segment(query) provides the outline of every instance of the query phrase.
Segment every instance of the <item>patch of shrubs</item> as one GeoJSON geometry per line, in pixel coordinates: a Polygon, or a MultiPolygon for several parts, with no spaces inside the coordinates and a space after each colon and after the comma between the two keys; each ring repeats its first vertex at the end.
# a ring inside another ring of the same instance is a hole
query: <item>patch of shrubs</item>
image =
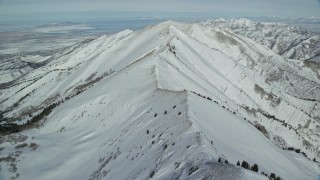
{"type": "Polygon", "coordinates": [[[166,143],[163,148],[163,150],[167,149],[168,145],[166,143]]]}
{"type": "Polygon", "coordinates": [[[197,166],[193,166],[195,167],[191,167],[189,170],[189,174],[188,172],[189,176],[199,169],[199,167],[197,166]]]}
{"type": "Polygon", "coordinates": [[[29,148],[34,151],[35,150],[40,146],[33,142],[31,144],[30,142],[29,148]]]}

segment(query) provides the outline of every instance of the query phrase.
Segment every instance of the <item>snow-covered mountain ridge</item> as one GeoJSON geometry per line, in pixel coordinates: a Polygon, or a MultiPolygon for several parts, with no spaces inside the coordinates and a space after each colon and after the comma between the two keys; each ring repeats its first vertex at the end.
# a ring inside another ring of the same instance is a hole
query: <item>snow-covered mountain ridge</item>
{"type": "Polygon", "coordinates": [[[180,179],[267,179],[261,173],[269,174],[273,173],[284,179],[315,179],[320,172],[319,163],[320,156],[319,143],[320,106],[319,97],[320,70],[318,65],[310,62],[285,59],[271,50],[249,39],[226,30],[213,28],[199,24],[185,24],[170,21],[138,31],[127,30],[113,35],[106,35],[61,53],[46,65],[32,71],[1,91],[0,95],[3,137],[1,135],[1,178],[34,179],[180,179]],[[236,166],[237,161],[245,161],[252,165],[256,163],[259,167],[258,173],[236,166]],[[18,125],[13,127],[6,128],[11,122],[18,125]],[[228,160],[228,163],[220,163],[218,159],[228,160]],[[293,149],[304,153],[297,153],[287,149],[293,149]],[[32,128],[36,122],[38,128],[32,128]]]}
{"type": "Polygon", "coordinates": [[[276,23],[269,23],[255,22],[248,19],[241,18],[243,19],[238,19],[224,20],[226,19],[209,20],[203,23],[203,24],[219,29],[227,29],[235,33],[249,38],[260,44],[265,46],[271,49],[276,53],[288,59],[305,60],[311,59],[315,57],[320,58],[320,35],[306,30],[300,27],[296,27],[284,24],[276,23]]]}

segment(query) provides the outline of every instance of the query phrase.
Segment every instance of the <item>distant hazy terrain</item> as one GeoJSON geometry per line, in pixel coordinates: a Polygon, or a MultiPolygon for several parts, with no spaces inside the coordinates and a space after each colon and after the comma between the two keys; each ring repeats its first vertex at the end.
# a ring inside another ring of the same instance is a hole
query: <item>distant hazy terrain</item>
{"type": "Polygon", "coordinates": [[[90,22],[91,23],[67,22],[41,22],[33,24],[29,24],[25,22],[0,22],[0,55],[25,52],[29,52],[51,50],[69,46],[76,43],[89,38],[95,38],[101,35],[117,32],[129,28],[134,30],[148,25],[155,24],[161,21],[161,19],[149,18],[140,18],[138,19],[133,19],[129,20],[125,19],[118,21],[111,20],[90,22]]]}
{"type": "MultiPolygon", "coordinates": [[[[0,55],[27,52],[50,50],[66,47],[89,38],[95,38],[101,35],[113,33],[128,29],[134,30],[142,28],[146,26],[155,24],[166,20],[165,18],[153,17],[138,17],[136,18],[123,18],[115,20],[102,20],[88,21],[82,22],[79,18],[79,21],[70,21],[64,22],[60,20],[56,21],[25,22],[15,21],[0,21],[0,55]]],[[[275,22],[284,23],[304,28],[315,33],[320,33],[320,18],[283,19],[272,17],[255,17],[250,19],[262,22],[275,22]]],[[[202,21],[198,18],[189,19],[176,17],[175,20],[184,21],[193,21],[191,22],[202,21]]],[[[203,22],[206,19],[202,19],[203,22]]]]}
{"type": "Polygon", "coordinates": [[[93,39],[105,34],[110,34],[124,30],[129,28],[134,30],[163,21],[163,19],[150,17],[139,17],[141,18],[113,20],[103,20],[84,23],[74,22],[48,22],[44,21],[38,22],[1,21],[0,22],[0,81],[1,87],[8,85],[12,81],[19,78],[24,75],[45,64],[54,58],[56,53],[69,46],[93,39]]]}
{"type": "Polygon", "coordinates": [[[40,51],[56,49],[63,47],[69,46],[75,43],[88,38],[96,37],[98,33],[92,33],[89,31],[95,28],[93,28],[81,23],[54,23],[50,24],[32,27],[22,27],[11,30],[13,31],[4,30],[0,32],[0,42],[1,40],[0,49],[0,55],[8,54],[26,52],[40,51]]]}

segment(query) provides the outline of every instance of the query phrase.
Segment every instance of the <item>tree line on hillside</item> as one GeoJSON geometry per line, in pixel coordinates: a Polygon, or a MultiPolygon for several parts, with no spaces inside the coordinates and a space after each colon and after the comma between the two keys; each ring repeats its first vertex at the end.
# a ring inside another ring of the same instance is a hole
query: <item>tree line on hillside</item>
{"type": "Polygon", "coordinates": [[[35,127],[36,123],[37,123],[44,118],[44,117],[49,115],[55,107],[59,105],[62,102],[58,101],[60,102],[54,103],[44,108],[40,113],[35,116],[30,120],[29,119],[26,123],[19,125],[20,124],[10,123],[0,125],[0,134],[6,135],[7,134],[15,133],[23,131],[23,130],[35,127]]]}
{"type": "MultiPolygon", "coordinates": [[[[258,173],[259,171],[259,167],[256,163],[251,166],[250,165],[248,162],[244,161],[243,160],[241,164],[239,160],[237,163],[237,166],[239,166],[248,170],[251,170],[258,173]]],[[[272,180],[281,180],[283,179],[279,176],[278,176],[274,173],[270,173],[270,175],[269,175],[266,173],[262,171],[261,170],[261,174],[265,176],[270,178],[272,180]]],[[[221,159],[223,158],[219,157],[218,162],[220,163],[224,163],[228,164],[229,163],[227,159],[223,160],[221,159]]]]}

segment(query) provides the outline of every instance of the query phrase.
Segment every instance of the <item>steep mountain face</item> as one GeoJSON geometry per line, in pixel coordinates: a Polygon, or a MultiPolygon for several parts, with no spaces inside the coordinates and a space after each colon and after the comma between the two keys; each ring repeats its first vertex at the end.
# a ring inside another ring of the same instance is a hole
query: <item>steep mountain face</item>
{"type": "Polygon", "coordinates": [[[150,178],[161,179],[268,179],[261,174],[289,179],[314,179],[320,174],[320,151],[319,147],[320,123],[320,85],[320,67],[312,62],[285,59],[271,50],[245,37],[226,30],[199,24],[185,24],[170,21],[135,32],[128,30],[112,35],[106,35],[62,52],[47,64],[23,76],[1,90],[0,99],[1,122],[0,159],[1,170],[0,177],[4,179],[146,179],[150,178]],[[257,173],[235,165],[239,162],[245,166],[244,160],[251,166],[256,163],[259,167],[257,173]]]}
{"type": "Polygon", "coordinates": [[[316,57],[320,57],[320,35],[306,30],[302,28],[278,23],[266,23],[256,22],[246,19],[233,19],[229,20],[220,19],[216,20],[210,20],[202,24],[219,29],[228,29],[234,33],[240,35],[244,36],[253,40],[258,43],[267,47],[271,49],[276,53],[287,59],[306,60],[316,57]]]}

